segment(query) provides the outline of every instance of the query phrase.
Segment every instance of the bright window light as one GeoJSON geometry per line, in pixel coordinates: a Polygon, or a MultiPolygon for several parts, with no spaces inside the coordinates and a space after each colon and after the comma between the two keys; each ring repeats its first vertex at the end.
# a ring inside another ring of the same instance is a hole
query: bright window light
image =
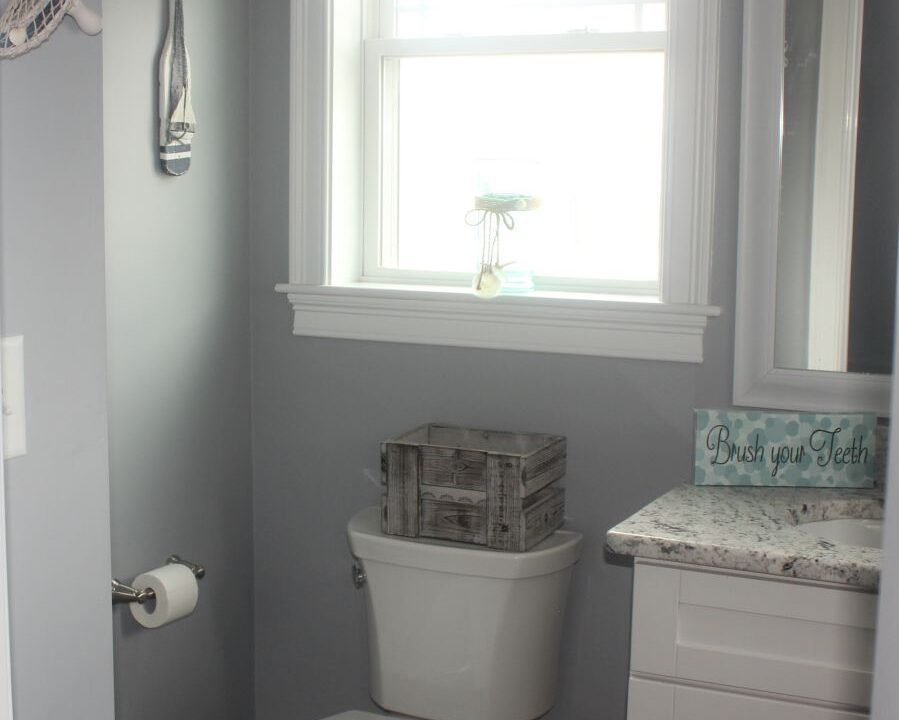
{"type": "Polygon", "coordinates": [[[637,0],[629,2],[618,0],[554,0],[550,2],[529,0],[395,0],[396,38],[426,37],[531,35],[578,32],[631,32],[664,31],[666,23],[665,3],[660,0],[637,0]]]}
{"type": "MultiPolygon", "coordinates": [[[[616,52],[548,54],[488,55],[394,58],[398,101],[387,112],[396,113],[396,138],[385,138],[385,151],[397,155],[393,186],[383,188],[383,202],[396,208],[394,238],[382,230],[381,266],[400,270],[472,273],[479,258],[479,234],[464,222],[478,188],[479,173],[489,163],[528,168],[519,191],[537,194],[543,203],[537,211],[514,213],[516,228],[502,237],[513,245],[506,254],[526,253],[536,276],[649,283],[658,283],[660,259],[665,57],[662,51],[616,52]]],[[[460,19],[478,3],[403,0],[399,7],[426,6],[446,11],[455,6],[460,19]]],[[[636,4],[558,3],[565,9],[610,9],[636,4]]],[[[496,1],[482,6],[524,6],[530,3],[496,1]]],[[[554,3],[537,3],[545,14],[554,3]]]]}

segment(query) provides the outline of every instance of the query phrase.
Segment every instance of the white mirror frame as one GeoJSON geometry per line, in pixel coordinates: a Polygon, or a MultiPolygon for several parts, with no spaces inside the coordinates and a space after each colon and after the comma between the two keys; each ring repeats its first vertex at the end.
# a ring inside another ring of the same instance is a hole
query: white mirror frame
{"type": "Polygon", "coordinates": [[[889,415],[891,376],[779,368],[775,366],[774,346],[776,306],[778,217],[780,198],[784,33],[785,0],[767,0],[763,2],[747,2],[744,7],[739,231],[733,400],[735,405],[795,410],[845,412],[869,411],[889,415]]]}

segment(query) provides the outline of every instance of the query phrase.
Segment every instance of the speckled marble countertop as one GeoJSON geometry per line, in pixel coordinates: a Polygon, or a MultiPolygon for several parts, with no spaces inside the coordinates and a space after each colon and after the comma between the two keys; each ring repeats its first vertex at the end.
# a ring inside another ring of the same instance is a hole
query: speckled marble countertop
{"type": "Polygon", "coordinates": [[[606,546],[610,551],[617,554],[812,580],[841,583],[871,589],[878,588],[882,553],[880,549],[847,545],[818,538],[796,529],[798,524],[819,520],[851,517],[883,518],[882,491],[799,488],[719,487],[683,485],[672,490],[607,532],[606,546]]]}

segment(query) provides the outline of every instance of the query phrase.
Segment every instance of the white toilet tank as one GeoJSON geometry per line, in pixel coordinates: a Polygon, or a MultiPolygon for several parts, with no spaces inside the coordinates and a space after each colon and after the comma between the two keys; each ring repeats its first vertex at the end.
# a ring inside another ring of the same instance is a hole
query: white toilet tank
{"type": "Polygon", "coordinates": [[[380,508],[372,507],[359,512],[348,524],[349,549],[365,570],[369,637],[371,697],[381,708],[429,720],[531,720],[548,711],[556,699],[560,639],[567,592],[573,567],[580,555],[582,535],[560,530],[526,553],[501,552],[450,542],[389,536],[380,531],[380,508]]]}

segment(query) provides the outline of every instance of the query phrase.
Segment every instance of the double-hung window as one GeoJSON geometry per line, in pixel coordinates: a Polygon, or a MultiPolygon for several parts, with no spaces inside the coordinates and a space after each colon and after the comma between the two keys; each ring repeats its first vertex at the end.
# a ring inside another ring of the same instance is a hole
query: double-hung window
{"type": "Polygon", "coordinates": [[[706,318],[717,313],[707,302],[715,130],[718,0],[294,0],[293,33],[291,177],[291,283],[283,286],[294,306],[296,334],[699,361],[706,318]],[[485,301],[470,292],[487,257],[504,281],[499,297],[485,301]]]}

